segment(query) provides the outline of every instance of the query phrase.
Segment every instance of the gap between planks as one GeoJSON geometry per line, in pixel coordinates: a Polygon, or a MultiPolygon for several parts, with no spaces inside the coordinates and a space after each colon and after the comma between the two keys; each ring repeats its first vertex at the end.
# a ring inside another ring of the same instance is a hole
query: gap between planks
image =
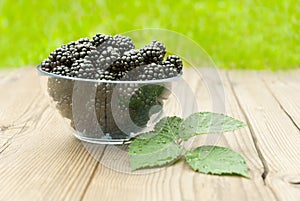
{"type": "MultiPolygon", "coordinates": [[[[241,105],[241,104],[238,98],[235,90],[234,90],[232,81],[230,81],[230,87],[236,100],[239,107],[242,113],[245,118],[247,125],[249,128],[253,142],[259,157],[262,163],[263,167],[263,172],[261,175],[262,178],[265,185],[266,185],[265,180],[269,171],[269,169],[266,161],[264,157],[258,144],[258,141],[250,121],[241,105]]],[[[226,72],[226,76],[228,80],[230,80],[229,77],[228,72],[226,72]]]]}
{"type": "MultiPolygon", "coordinates": [[[[283,109],[287,104],[282,105],[282,100],[278,101],[274,96],[270,90],[265,84],[266,83],[270,84],[270,81],[264,82],[257,72],[242,71],[230,71],[229,75],[238,99],[246,115],[250,120],[254,135],[260,145],[258,147],[265,161],[265,164],[269,169],[267,177],[265,179],[266,184],[271,188],[279,200],[297,200],[300,196],[300,191],[297,185],[291,185],[287,178],[297,180],[299,173],[299,169],[300,163],[299,159],[300,155],[299,149],[300,140],[299,131],[290,118],[283,109]]],[[[289,102],[290,113],[292,108],[298,109],[298,104],[294,104],[294,102],[289,102]]],[[[282,74],[270,74],[265,72],[264,75],[277,77],[282,74]]],[[[283,90],[281,93],[277,92],[276,96],[284,95],[283,90]]],[[[300,86],[300,85],[295,85],[298,91],[300,86]]],[[[289,93],[289,97],[293,96],[293,93],[289,93]]],[[[295,114],[294,114],[295,117],[300,117],[295,114]]]]}
{"type": "Polygon", "coordinates": [[[298,129],[300,131],[300,95],[300,70],[296,70],[298,71],[295,71],[294,75],[298,75],[298,79],[294,78],[295,79],[290,79],[290,72],[280,72],[281,76],[279,77],[269,73],[264,72],[260,72],[259,74],[260,78],[264,81],[265,86],[267,87],[282,109],[298,129]]]}

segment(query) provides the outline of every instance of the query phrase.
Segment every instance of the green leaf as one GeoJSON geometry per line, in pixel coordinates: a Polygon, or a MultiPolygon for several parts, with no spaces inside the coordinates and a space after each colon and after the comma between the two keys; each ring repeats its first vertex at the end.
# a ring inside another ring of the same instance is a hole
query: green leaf
{"type": "Polygon", "coordinates": [[[187,151],[185,155],[186,159],[188,163],[194,170],[207,174],[211,174],[224,175],[222,174],[231,175],[240,175],[249,178],[248,172],[247,171],[248,169],[245,161],[241,155],[228,148],[215,146],[201,146],[192,151],[187,151]]]}
{"type": "Polygon", "coordinates": [[[183,140],[187,140],[191,137],[202,134],[217,133],[232,131],[242,127],[246,125],[246,124],[240,121],[228,116],[221,114],[214,113],[208,112],[201,112],[199,113],[195,113],[191,115],[185,120],[183,122],[179,130],[180,136],[183,140]]]}
{"type": "Polygon", "coordinates": [[[155,126],[155,131],[160,132],[161,135],[164,135],[172,137],[174,140],[178,139],[179,135],[179,129],[183,121],[183,119],[179,117],[174,116],[172,117],[165,117],[160,120],[155,126]]]}
{"type": "Polygon", "coordinates": [[[163,135],[155,131],[145,133],[139,136],[133,140],[129,147],[129,152],[131,168],[133,170],[149,167],[157,167],[172,163],[179,159],[181,156],[183,148],[175,143],[173,138],[167,135],[163,135]]]}

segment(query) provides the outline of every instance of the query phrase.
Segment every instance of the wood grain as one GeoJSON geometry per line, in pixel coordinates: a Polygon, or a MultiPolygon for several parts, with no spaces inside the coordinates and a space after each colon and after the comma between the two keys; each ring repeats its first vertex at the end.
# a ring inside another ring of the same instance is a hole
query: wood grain
{"type": "Polygon", "coordinates": [[[285,178],[298,176],[300,172],[300,132],[288,116],[282,109],[282,107],[274,97],[263,81],[259,77],[257,72],[237,71],[232,71],[229,74],[233,89],[250,125],[251,131],[255,139],[258,151],[261,153],[261,158],[265,167],[265,174],[264,174],[266,185],[270,186],[278,200],[299,200],[300,194],[300,187],[292,184],[285,178]]]}
{"type": "Polygon", "coordinates": [[[261,78],[268,87],[272,94],[275,98],[281,107],[284,112],[288,115],[295,125],[300,131],[300,86],[300,78],[299,80],[300,75],[300,71],[298,69],[297,71],[293,71],[293,73],[289,72],[282,72],[280,77],[270,73],[263,72],[259,73],[259,74],[261,78]],[[298,76],[298,80],[294,78],[294,76],[298,76]]]}
{"type": "MultiPolygon", "coordinates": [[[[216,135],[212,137],[204,136],[199,137],[192,143],[191,148],[204,144],[209,144],[220,145],[230,147],[244,155],[250,168],[251,180],[237,177],[223,176],[225,177],[206,175],[193,172],[185,162],[181,161],[170,167],[164,168],[157,172],[148,174],[134,175],[130,172],[124,173],[124,165],[129,167],[129,163],[125,164],[115,162],[114,156],[123,153],[117,149],[105,152],[103,158],[110,158],[110,166],[114,166],[114,169],[123,170],[123,173],[99,166],[83,200],[91,200],[95,198],[106,200],[207,200],[276,200],[269,188],[264,185],[261,175],[263,172],[263,166],[255,149],[249,129],[243,129],[234,133],[229,133],[222,136],[216,135]]],[[[244,118],[238,106],[227,81],[223,81],[224,74],[210,69],[204,69],[200,72],[191,69],[185,73],[185,77],[196,96],[200,110],[210,111],[214,108],[218,112],[224,111],[229,115],[244,120],[244,118]],[[220,104],[212,99],[219,98],[225,101],[222,106],[218,105],[214,107],[211,103],[220,104]],[[196,73],[198,73],[198,79],[193,79],[196,73]],[[220,96],[223,92],[224,97],[220,96]]],[[[187,90],[183,90],[181,96],[188,98],[187,94],[187,90]]],[[[191,104],[182,104],[184,111],[191,104]]],[[[105,161],[106,166],[109,160],[105,161]]]]}
{"type": "Polygon", "coordinates": [[[39,87],[39,83],[36,72],[31,68],[24,68],[8,76],[7,81],[2,84],[0,90],[1,94],[0,105],[3,112],[1,116],[1,123],[9,127],[1,132],[1,141],[5,141],[4,146],[2,142],[0,158],[0,201],[15,200],[25,201],[40,200],[79,200],[98,162],[93,159],[83,147],[81,143],[72,136],[66,128],[58,115],[48,106],[48,102],[43,97],[39,87]]]}
{"type": "Polygon", "coordinates": [[[126,150],[127,146],[104,146],[81,143],[73,137],[62,118],[56,113],[54,108],[50,107],[47,100],[40,90],[38,77],[34,68],[29,67],[20,69],[0,71],[0,201],[21,200],[127,200],[152,200],[256,200],[269,201],[276,200],[298,200],[299,196],[300,138],[298,127],[299,123],[299,84],[300,76],[294,75],[300,72],[296,70],[290,73],[286,73],[223,71],[209,68],[189,69],[185,72],[185,82],[189,87],[190,91],[177,87],[174,91],[174,96],[168,100],[165,113],[186,116],[195,110],[220,112],[249,123],[248,127],[224,134],[205,135],[194,138],[185,145],[191,149],[202,144],[211,144],[229,147],[244,155],[249,168],[251,179],[231,176],[214,176],[197,173],[191,170],[187,164],[182,160],[169,167],[131,172],[129,166],[129,160],[126,150]]]}

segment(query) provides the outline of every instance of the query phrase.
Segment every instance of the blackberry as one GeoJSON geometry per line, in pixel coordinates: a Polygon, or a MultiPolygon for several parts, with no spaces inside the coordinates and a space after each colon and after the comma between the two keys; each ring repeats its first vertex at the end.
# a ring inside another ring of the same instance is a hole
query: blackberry
{"type": "Polygon", "coordinates": [[[130,84],[124,83],[126,84],[120,84],[115,86],[114,90],[116,90],[115,95],[117,96],[115,100],[119,100],[112,105],[114,109],[111,111],[118,114],[116,121],[115,119],[117,125],[120,126],[125,133],[138,132],[140,128],[135,128],[136,130],[132,130],[134,129],[131,125],[133,122],[137,127],[144,127],[147,123],[151,117],[150,110],[152,110],[152,114],[158,112],[153,110],[153,106],[161,106],[162,102],[160,97],[163,91],[164,87],[159,85],[148,85],[142,86],[139,84],[130,84]]]}
{"type": "Polygon", "coordinates": [[[139,70],[141,71],[137,77],[138,80],[148,80],[165,79],[166,77],[166,76],[164,72],[164,69],[162,65],[157,65],[159,64],[152,63],[152,64],[145,66],[139,70]]]}
{"type": "Polygon", "coordinates": [[[152,84],[151,85],[147,85],[141,86],[138,89],[131,97],[129,105],[129,109],[130,119],[138,126],[143,127],[146,125],[150,118],[153,113],[156,113],[160,111],[162,107],[162,94],[163,94],[165,90],[164,86],[152,84]],[[153,107],[156,107],[156,110],[153,110],[153,107]],[[149,114],[151,110],[152,114],[149,114]]]}
{"type": "Polygon", "coordinates": [[[94,38],[94,43],[96,46],[99,53],[96,64],[98,69],[106,70],[118,59],[119,59],[122,54],[123,54],[124,48],[120,48],[119,42],[125,45],[125,43],[121,41],[125,39],[118,37],[114,37],[101,34],[97,34],[94,38]]]}
{"type": "Polygon", "coordinates": [[[115,35],[113,38],[116,42],[118,44],[118,48],[120,52],[121,55],[125,54],[124,53],[133,49],[135,49],[135,47],[133,43],[132,39],[126,36],[119,35],[115,35]]]}
{"type": "Polygon", "coordinates": [[[92,44],[96,47],[98,47],[99,46],[106,41],[112,38],[111,37],[111,36],[103,34],[97,34],[93,37],[92,44]]]}
{"type": "Polygon", "coordinates": [[[88,79],[94,79],[97,77],[96,68],[97,65],[96,62],[98,56],[98,52],[96,50],[92,50],[85,58],[81,58],[73,62],[73,63],[70,68],[71,71],[70,76],[71,77],[83,78],[88,79]]]}
{"type": "Polygon", "coordinates": [[[164,57],[166,53],[166,50],[164,46],[161,42],[157,41],[152,41],[151,43],[147,45],[140,49],[140,51],[144,59],[147,64],[154,63],[160,63],[162,62],[164,57]]]}
{"type": "Polygon", "coordinates": [[[166,48],[164,44],[162,42],[155,40],[153,40],[150,44],[146,45],[146,47],[155,48],[161,49],[159,50],[161,51],[163,56],[165,56],[166,52],[166,48]]]}
{"type": "Polygon", "coordinates": [[[179,57],[174,55],[171,55],[167,57],[166,61],[167,61],[174,65],[178,73],[181,73],[182,71],[183,65],[182,61],[179,57]]]}
{"type": "Polygon", "coordinates": [[[118,49],[122,56],[126,51],[128,51],[135,48],[132,39],[126,36],[119,35],[115,35],[114,37],[103,34],[96,34],[93,38],[93,45],[97,47],[97,48],[101,46],[106,46],[102,49],[105,49],[110,46],[111,46],[118,49]]]}
{"type": "Polygon", "coordinates": [[[163,59],[163,57],[160,50],[156,48],[157,49],[149,48],[142,48],[140,51],[143,57],[146,64],[155,63],[161,63],[163,59]]]}
{"type": "Polygon", "coordinates": [[[89,60],[95,67],[95,68],[99,68],[100,66],[99,67],[100,63],[99,64],[98,60],[101,54],[98,50],[92,50],[86,55],[88,56],[84,57],[85,60],[89,60]]]}
{"type": "Polygon", "coordinates": [[[93,79],[94,79],[95,71],[94,65],[93,65],[92,61],[85,59],[83,59],[79,64],[79,68],[77,76],[78,78],[93,79]]]}
{"type": "Polygon", "coordinates": [[[82,59],[73,63],[72,68],[71,66],[73,78],[74,77],[87,79],[102,80],[114,80],[118,79],[116,77],[117,75],[106,70],[100,69],[96,67],[97,65],[98,64],[94,64],[91,60],[86,59],[82,59]]]}
{"type": "Polygon", "coordinates": [[[46,72],[50,73],[52,71],[51,60],[48,58],[46,59],[43,61],[42,61],[41,65],[41,69],[46,72]]]}
{"type": "Polygon", "coordinates": [[[125,75],[129,73],[134,69],[139,66],[144,65],[144,59],[141,54],[139,50],[136,50],[135,49],[125,52],[123,56],[115,61],[113,63],[109,68],[109,71],[117,75],[117,78],[120,79],[124,77],[125,75]]]}
{"type": "Polygon", "coordinates": [[[168,78],[176,77],[178,74],[177,70],[174,64],[171,63],[167,61],[164,61],[162,65],[163,65],[165,77],[168,78]]]}
{"type": "Polygon", "coordinates": [[[134,69],[130,72],[127,72],[127,74],[124,78],[124,80],[139,81],[152,80],[156,80],[169,78],[174,77],[178,74],[176,69],[174,65],[167,61],[163,61],[163,63],[161,64],[152,63],[150,64],[140,66],[134,69]]]}
{"type": "Polygon", "coordinates": [[[65,117],[69,119],[72,119],[72,96],[74,84],[74,81],[66,79],[56,78],[52,78],[51,76],[48,81],[48,92],[50,96],[55,103],[56,107],[63,117],[65,117]]]}
{"type": "Polygon", "coordinates": [[[121,75],[119,74],[113,73],[106,70],[104,71],[103,72],[102,76],[103,78],[101,79],[108,80],[116,80],[119,78],[117,77],[121,75]]]}
{"type": "Polygon", "coordinates": [[[58,65],[54,67],[53,66],[52,73],[63,76],[66,76],[70,77],[70,70],[68,66],[62,65],[58,65]]]}
{"type": "Polygon", "coordinates": [[[73,42],[71,42],[56,49],[52,52],[50,54],[48,58],[42,62],[41,67],[42,70],[56,74],[64,76],[72,76],[71,69],[70,69],[73,63],[77,60],[82,59],[86,56],[90,54],[93,49],[95,49],[92,45],[92,44],[88,38],[82,38],[77,41],[73,42]]]}
{"type": "Polygon", "coordinates": [[[100,54],[97,60],[98,67],[99,69],[108,70],[109,67],[120,57],[120,53],[118,49],[112,46],[107,46],[109,47],[105,47],[105,49],[103,47],[101,48],[105,50],[98,50],[100,53],[100,54]]]}

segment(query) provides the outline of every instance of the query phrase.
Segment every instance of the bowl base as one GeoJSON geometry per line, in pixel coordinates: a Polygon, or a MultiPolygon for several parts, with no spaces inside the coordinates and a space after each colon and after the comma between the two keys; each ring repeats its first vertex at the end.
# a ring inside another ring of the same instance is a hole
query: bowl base
{"type": "Polygon", "coordinates": [[[116,145],[127,144],[131,143],[131,142],[130,138],[118,139],[105,139],[85,137],[77,134],[78,133],[74,132],[75,137],[81,141],[95,144],[97,144],[116,145]]]}

